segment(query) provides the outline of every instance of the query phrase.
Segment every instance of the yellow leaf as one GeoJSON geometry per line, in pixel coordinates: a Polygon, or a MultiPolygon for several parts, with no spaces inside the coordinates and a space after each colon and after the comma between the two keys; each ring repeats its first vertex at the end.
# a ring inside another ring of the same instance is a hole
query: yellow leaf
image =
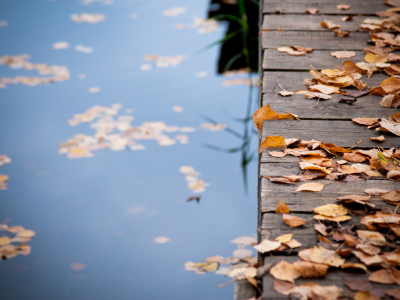
{"type": "Polygon", "coordinates": [[[276,207],[276,213],[289,213],[290,211],[287,205],[286,205],[281,199],[276,207]]]}
{"type": "Polygon", "coordinates": [[[320,206],[316,208],[313,209],[313,212],[318,214],[321,215],[329,217],[340,217],[346,215],[348,212],[346,208],[344,206],[335,204],[325,204],[327,205],[320,206]]]}
{"type": "Polygon", "coordinates": [[[282,235],[276,238],[275,241],[282,243],[288,243],[292,238],[293,234],[284,234],[286,235],[282,235]]]}
{"type": "Polygon", "coordinates": [[[259,149],[259,153],[261,153],[263,149],[286,149],[287,147],[287,146],[284,139],[280,136],[267,136],[267,137],[261,144],[259,149]]]}
{"type": "Polygon", "coordinates": [[[294,279],[298,279],[301,275],[292,264],[283,260],[282,260],[274,266],[270,271],[270,274],[276,279],[287,281],[289,282],[294,283],[294,279]]]}
{"type": "Polygon", "coordinates": [[[298,191],[307,192],[318,192],[323,190],[324,185],[320,183],[307,183],[299,186],[296,190],[298,193],[298,191]]]}
{"type": "Polygon", "coordinates": [[[10,241],[9,237],[5,236],[1,237],[0,238],[0,246],[2,246],[10,244],[11,241],[10,241]]]}
{"type": "Polygon", "coordinates": [[[345,259],[342,259],[335,251],[326,249],[320,246],[316,246],[312,248],[311,249],[310,255],[309,257],[312,262],[325,264],[331,266],[336,267],[340,267],[345,261],[345,259]]]}

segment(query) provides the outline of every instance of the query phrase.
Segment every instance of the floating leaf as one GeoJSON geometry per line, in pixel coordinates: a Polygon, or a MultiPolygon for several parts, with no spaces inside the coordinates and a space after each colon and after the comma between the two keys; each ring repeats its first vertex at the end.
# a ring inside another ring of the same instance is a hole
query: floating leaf
{"type": "Polygon", "coordinates": [[[238,238],[237,238],[231,241],[230,243],[233,243],[241,245],[252,245],[257,243],[257,241],[254,237],[248,236],[243,236],[238,238]]]}

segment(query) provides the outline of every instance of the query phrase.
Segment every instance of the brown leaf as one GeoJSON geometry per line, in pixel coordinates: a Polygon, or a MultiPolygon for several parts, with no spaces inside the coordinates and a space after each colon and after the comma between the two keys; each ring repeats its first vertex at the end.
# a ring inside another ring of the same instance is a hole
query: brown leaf
{"type": "Polygon", "coordinates": [[[385,137],[382,135],[378,137],[374,137],[368,138],[372,141],[383,142],[385,141],[385,137]]]}
{"type": "Polygon", "coordinates": [[[313,15],[319,12],[319,9],[313,8],[309,8],[305,11],[308,12],[308,13],[313,15]]]}
{"type": "Polygon", "coordinates": [[[389,131],[398,136],[400,136],[400,125],[394,125],[386,119],[382,118],[379,124],[385,129],[389,131]]]}
{"type": "Polygon", "coordinates": [[[290,180],[286,178],[282,177],[275,177],[265,176],[270,182],[274,183],[287,184],[292,184],[292,185],[295,183],[290,180]]]}
{"type": "Polygon", "coordinates": [[[304,177],[302,176],[290,175],[292,176],[282,176],[285,178],[293,182],[297,182],[298,181],[302,178],[304,177]]]}
{"type": "Polygon", "coordinates": [[[393,180],[399,181],[400,179],[400,171],[398,170],[390,170],[387,174],[387,178],[393,180]]]}
{"type": "Polygon", "coordinates": [[[400,300],[400,288],[396,288],[396,289],[386,291],[386,294],[391,297],[397,300],[400,300]]]}
{"type": "Polygon", "coordinates": [[[360,291],[356,293],[354,297],[355,300],[379,300],[381,299],[377,297],[372,294],[371,292],[367,291],[360,291]]]}
{"type": "Polygon", "coordinates": [[[390,270],[385,269],[381,269],[372,273],[369,277],[368,280],[376,283],[385,284],[391,284],[395,283],[391,277],[392,271],[390,270]]]}
{"type": "Polygon", "coordinates": [[[356,245],[360,243],[359,239],[351,235],[344,233],[343,232],[343,237],[345,242],[347,246],[351,247],[355,247],[356,245]]]}
{"type": "Polygon", "coordinates": [[[339,298],[343,293],[343,289],[340,288],[334,285],[326,286],[321,286],[315,283],[310,282],[297,286],[287,291],[281,293],[287,295],[293,294],[294,295],[302,300],[312,299],[313,300],[321,300],[321,298],[324,300],[335,300],[339,298]]]}
{"type": "Polygon", "coordinates": [[[372,125],[378,122],[378,118],[353,118],[352,121],[358,124],[365,125],[372,125]]]}
{"type": "Polygon", "coordinates": [[[400,113],[395,113],[391,116],[396,122],[400,122],[400,113]]]}
{"type": "Polygon", "coordinates": [[[355,97],[356,98],[364,96],[368,94],[368,91],[346,91],[345,96],[355,97]]]}
{"type": "Polygon", "coordinates": [[[308,99],[317,98],[328,100],[332,98],[332,96],[326,95],[322,93],[316,92],[308,92],[305,94],[308,99]]]}
{"type": "Polygon", "coordinates": [[[342,265],[345,261],[344,259],[340,258],[340,257],[336,252],[332,250],[328,250],[320,246],[316,246],[312,248],[311,247],[311,252],[309,257],[312,262],[325,264],[331,266],[338,267],[342,265]]]}
{"type": "Polygon", "coordinates": [[[380,247],[368,244],[359,244],[355,247],[358,249],[369,255],[378,255],[376,254],[380,253],[381,249],[380,247]]]}
{"type": "Polygon", "coordinates": [[[272,269],[271,267],[270,274],[276,279],[277,279],[294,283],[294,279],[298,279],[301,275],[296,269],[293,265],[283,260],[280,261],[280,262],[276,264],[272,269]]]}
{"type": "Polygon", "coordinates": [[[333,232],[334,232],[330,226],[328,227],[323,224],[318,223],[313,225],[315,229],[316,230],[320,233],[325,236],[329,236],[333,234],[333,232]]]}
{"type": "Polygon", "coordinates": [[[290,46],[297,51],[309,53],[310,53],[315,49],[309,48],[308,48],[300,46],[292,46],[294,45],[290,46]]]}
{"type": "Polygon", "coordinates": [[[340,4],[336,6],[336,8],[342,10],[346,10],[350,8],[350,5],[344,4],[340,4]]]}
{"type": "Polygon", "coordinates": [[[367,281],[362,280],[358,280],[344,279],[344,283],[350,290],[357,291],[369,291],[373,289],[373,287],[371,283],[367,281]]]}
{"type": "Polygon", "coordinates": [[[369,94],[373,95],[382,96],[386,96],[387,94],[387,93],[382,87],[378,86],[379,87],[371,87],[369,90],[369,94]]]}
{"type": "Polygon", "coordinates": [[[310,262],[300,261],[300,260],[293,263],[293,264],[295,268],[301,275],[301,277],[306,278],[322,278],[326,276],[327,271],[329,267],[328,265],[320,264],[310,262]]]}
{"type": "Polygon", "coordinates": [[[323,167],[318,166],[307,162],[300,162],[299,165],[301,169],[306,170],[318,170],[326,174],[330,174],[331,172],[331,171],[323,167]]]}
{"type": "Polygon", "coordinates": [[[336,200],[340,201],[341,200],[346,200],[363,201],[368,201],[370,198],[370,196],[356,195],[348,195],[344,196],[336,198],[336,200]]]}
{"type": "Polygon", "coordinates": [[[287,283],[287,282],[275,279],[274,282],[274,287],[275,291],[282,294],[283,293],[287,291],[292,289],[292,288],[296,287],[296,285],[291,283],[287,283]]]}
{"type": "MultiPolygon", "coordinates": [[[[348,73],[357,73],[362,74],[366,73],[366,70],[363,69],[356,65],[353,61],[347,60],[346,60],[343,62],[342,69],[348,73]]],[[[344,51],[347,52],[349,51],[344,51]]],[[[332,53],[331,54],[332,56],[332,53]]]]}
{"type": "Polygon", "coordinates": [[[259,153],[262,153],[262,150],[265,149],[281,149],[279,150],[285,149],[287,148],[286,144],[284,140],[281,136],[267,136],[265,140],[260,144],[259,153]]]}
{"type": "Polygon", "coordinates": [[[372,196],[378,196],[382,194],[383,193],[387,193],[388,191],[383,189],[373,188],[369,189],[364,190],[364,192],[372,196]]]}
{"type": "Polygon", "coordinates": [[[291,241],[285,243],[285,245],[287,245],[290,249],[291,247],[291,249],[300,247],[303,245],[300,242],[294,239],[289,240],[291,241]]]}
{"type": "Polygon", "coordinates": [[[392,270],[391,279],[398,285],[400,285],[400,270],[399,272],[396,268],[392,268],[392,270]]]}
{"type": "Polygon", "coordinates": [[[267,153],[269,154],[269,155],[273,157],[280,157],[278,158],[286,156],[286,153],[277,151],[272,151],[267,153]]]}
{"type": "Polygon", "coordinates": [[[400,265],[400,250],[398,249],[397,249],[393,251],[388,253],[384,253],[384,255],[387,261],[391,263],[396,265],[400,265]]]}
{"type": "Polygon", "coordinates": [[[387,202],[391,203],[392,204],[396,205],[400,203],[400,192],[399,190],[395,190],[390,192],[380,194],[380,197],[387,202]]]}
{"type": "Polygon", "coordinates": [[[341,266],[342,269],[359,269],[364,270],[367,274],[368,272],[367,268],[364,264],[358,263],[346,263],[341,266]]]}
{"type": "Polygon", "coordinates": [[[367,157],[361,154],[355,153],[344,153],[343,155],[343,159],[352,162],[363,162],[367,160],[367,157]]]}
{"type": "Polygon", "coordinates": [[[400,89],[400,79],[399,79],[395,77],[391,77],[381,82],[380,86],[388,93],[394,92],[400,89]]]}
{"type": "MultiPolygon", "coordinates": [[[[334,30],[334,34],[338,37],[340,38],[347,37],[350,35],[350,32],[343,30],[334,30]]],[[[346,58],[350,58],[348,57],[343,57],[346,58]]]]}
{"type": "Polygon", "coordinates": [[[329,29],[335,29],[340,28],[340,25],[335,24],[332,22],[328,20],[325,20],[321,22],[321,26],[326,28],[329,29]]]}
{"type": "Polygon", "coordinates": [[[336,155],[340,153],[350,153],[353,152],[349,149],[344,148],[336,146],[335,144],[331,143],[322,143],[321,142],[320,147],[329,153],[333,155],[336,155]]]}
{"type": "Polygon", "coordinates": [[[289,207],[281,200],[280,200],[277,206],[276,205],[276,209],[275,212],[277,213],[281,213],[285,214],[290,212],[289,207]]]}
{"type": "MultiPolygon", "coordinates": [[[[334,51],[336,52],[331,52],[331,56],[335,57],[339,59],[345,59],[350,58],[356,56],[356,53],[353,51],[334,51]]],[[[345,32],[349,34],[348,32],[341,30],[334,30],[337,32],[345,32]]],[[[353,62],[354,66],[356,65],[353,62]]],[[[343,36],[347,36],[349,35],[345,35],[343,36]]]]}
{"type": "Polygon", "coordinates": [[[258,252],[263,253],[269,252],[277,249],[281,244],[280,242],[272,241],[265,239],[259,244],[255,246],[253,246],[258,252]]]}
{"type": "Polygon", "coordinates": [[[333,217],[329,217],[321,215],[316,215],[315,214],[314,219],[319,220],[328,220],[334,222],[344,222],[349,220],[352,218],[349,216],[333,217]]]}
{"type": "Polygon", "coordinates": [[[296,190],[297,192],[301,191],[302,192],[319,192],[323,190],[324,185],[320,183],[307,183],[299,186],[296,190]]]}
{"type": "Polygon", "coordinates": [[[372,255],[374,256],[368,255],[360,251],[357,251],[353,250],[352,253],[366,265],[378,264],[383,262],[379,255],[372,255]]]}
{"type": "Polygon", "coordinates": [[[344,16],[346,17],[341,17],[341,21],[346,22],[344,21],[349,21],[353,20],[353,16],[344,16]]]}
{"type": "Polygon", "coordinates": [[[297,227],[301,226],[307,222],[307,221],[299,217],[294,216],[286,214],[283,214],[283,220],[287,226],[288,225],[290,227],[297,227]]]}
{"type": "Polygon", "coordinates": [[[384,236],[381,233],[373,231],[363,230],[357,230],[357,234],[360,239],[361,239],[362,243],[367,244],[371,244],[377,246],[385,246],[386,244],[386,240],[384,236]]]}
{"type": "Polygon", "coordinates": [[[385,107],[390,108],[392,107],[392,103],[395,101],[396,97],[394,94],[391,94],[384,96],[381,101],[380,104],[381,106],[385,107]]]}

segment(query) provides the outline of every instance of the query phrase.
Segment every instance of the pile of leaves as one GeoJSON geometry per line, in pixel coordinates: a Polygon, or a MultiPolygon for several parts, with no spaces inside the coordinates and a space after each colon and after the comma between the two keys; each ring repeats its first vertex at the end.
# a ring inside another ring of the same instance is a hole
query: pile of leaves
{"type": "Polygon", "coordinates": [[[37,70],[42,75],[52,75],[48,77],[34,77],[18,76],[14,78],[0,78],[0,88],[5,88],[9,84],[15,84],[20,83],[25,85],[34,86],[41,84],[45,84],[49,83],[65,81],[70,79],[70,74],[68,69],[64,66],[51,65],[43,64],[34,64],[28,61],[29,59],[29,55],[24,54],[22,55],[11,56],[7,55],[0,58],[0,65],[6,65],[13,69],[37,70]]]}
{"type": "MultiPolygon", "coordinates": [[[[7,188],[7,181],[9,180],[9,176],[2,174],[0,174],[0,190],[6,190],[7,188]]],[[[11,163],[11,160],[9,156],[5,155],[0,155],[0,167],[4,165],[4,164],[11,163]]]]}
{"type": "Polygon", "coordinates": [[[0,257],[3,259],[7,259],[15,257],[19,255],[29,255],[31,252],[31,247],[25,243],[31,241],[31,237],[35,236],[37,234],[32,230],[28,230],[21,226],[14,226],[10,227],[5,224],[0,224],[0,232],[2,232],[2,236],[0,236],[0,257]],[[12,233],[16,235],[14,237],[10,237],[3,232],[12,233]],[[15,243],[19,243],[19,245],[14,245],[15,243]]]}

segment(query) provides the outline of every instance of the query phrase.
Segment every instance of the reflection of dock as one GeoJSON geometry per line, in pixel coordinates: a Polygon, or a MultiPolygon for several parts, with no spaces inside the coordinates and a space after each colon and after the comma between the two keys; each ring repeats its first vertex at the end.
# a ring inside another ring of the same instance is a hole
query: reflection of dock
{"type": "MultiPolygon", "coordinates": [[[[295,94],[286,98],[276,93],[280,91],[279,83],[287,91],[307,90],[304,80],[312,77],[309,72],[311,64],[318,71],[342,65],[345,59],[337,59],[330,55],[331,51],[354,51],[357,55],[349,59],[356,63],[363,61],[365,54],[362,50],[369,45],[370,33],[358,27],[367,18],[378,18],[374,13],[391,8],[379,0],[364,1],[354,0],[343,1],[307,0],[264,0],[261,6],[263,10],[262,31],[262,69],[260,76],[262,87],[260,107],[270,104],[271,108],[278,113],[288,112],[296,115],[302,120],[272,120],[264,121],[260,142],[265,140],[267,136],[281,136],[285,138],[296,138],[306,141],[314,140],[348,148],[368,150],[382,147],[387,150],[400,145],[400,138],[393,134],[371,129],[353,122],[351,118],[386,118],[399,110],[380,106],[382,96],[366,95],[351,105],[338,102],[346,95],[332,94],[331,100],[322,100],[315,106],[318,99],[307,99],[304,94],[295,94]],[[275,49],[291,45],[313,48],[313,52],[302,56],[292,56],[284,52],[280,52],[275,49]],[[323,27],[319,24],[325,19],[341,26],[340,30],[350,31],[350,36],[342,38],[336,37],[332,30],[323,27]],[[384,133],[386,141],[382,143],[371,141],[370,137],[377,137],[384,133]],[[305,12],[310,8],[319,8],[319,13],[313,16],[305,12]],[[335,6],[342,3],[349,4],[350,8],[346,10],[339,10],[335,6]],[[353,15],[353,21],[341,21],[342,16],[353,15]]],[[[361,251],[348,245],[338,238],[333,241],[332,236],[320,237],[312,225],[319,224],[314,218],[313,209],[326,204],[337,204],[336,198],[354,194],[369,196],[363,191],[372,188],[378,188],[390,191],[399,189],[399,182],[387,180],[386,171],[382,170],[382,177],[371,177],[358,173],[352,173],[356,182],[345,182],[321,177],[317,179],[291,184],[273,183],[263,176],[288,176],[306,172],[299,167],[300,157],[289,155],[280,158],[269,156],[267,148],[259,157],[259,185],[258,189],[259,213],[258,223],[259,229],[259,243],[267,238],[273,242],[277,236],[293,233],[293,237],[303,245],[293,249],[288,248],[260,254],[260,265],[275,264],[282,260],[292,263],[300,259],[298,253],[302,250],[320,246],[341,254],[347,263],[360,263],[367,268],[369,272],[330,266],[325,278],[315,279],[299,278],[294,281],[297,286],[311,281],[322,286],[335,285],[343,290],[343,296],[350,297],[356,290],[350,290],[344,280],[362,280],[377,289],[391,290],[400,287],[394,284],[379,284],[368,280],[371,273],[384,268],[392,269],[396,263],[381,262],[372,267],[357,258],[351,251],[361,251]],[[285,224],[281,214],[275,213],[276,206],[281,199],[290,209],[290,215],[300,217],[308,221],[303,226],[292,228],[285,224]],[[296,192],[297,187],[306,183],[317,183],[328,184],[319,192],[296,192]],[[324,238],[334,245],[324,242],[324,238]],[[348,256],[343,255],[347,251],[348,256]]],[[[356,212],[349,213],[351,220],[344,222],[338,227],[336,222],[323,222],[337,231],[341,228],[350,228],[349,234],[358,240],[356,230],[367,230],[361,223],[360,215],[370,214],[371,209],[360,203],[356,212]]],[[[262,278],[263,292],[262,299],[286,299],[292,297],[277,292],[274,288],[275,278],[268,273],[262,278]]],[[[390,245],[381,246],[380,259],[382,254],[396,249],[391,243],[399,240],[388,228],[381,228],[380,232],[384,235],[390,245]]],[[[388,76],[383,72],[375,72],[368,81],[366,74],[362,75],[362,81],[368,84],[368,88],[379,86],[388,76]]],[[[379,197],[371,197],[370,203],[387,213],[394,212],[397,207],[384,201],[379,197]]],[[[346,178],[345,172],[336,165],[331,169],[340,179],[346,178]]],[[[332,295],[314,295],[312,299],[334,299],[332,295]]],[[[384,293],[377,298],[388,298],[384,293]]],[[[369,166],[368,160],[360,163],[369,166]]],[[[347,166],[359,162],[347,162],[347,166]]],[[[358,91],[351,86],[348,90],[358,91]]],[[[342,154],[334,160],[342,159],[342,154]]]]}

